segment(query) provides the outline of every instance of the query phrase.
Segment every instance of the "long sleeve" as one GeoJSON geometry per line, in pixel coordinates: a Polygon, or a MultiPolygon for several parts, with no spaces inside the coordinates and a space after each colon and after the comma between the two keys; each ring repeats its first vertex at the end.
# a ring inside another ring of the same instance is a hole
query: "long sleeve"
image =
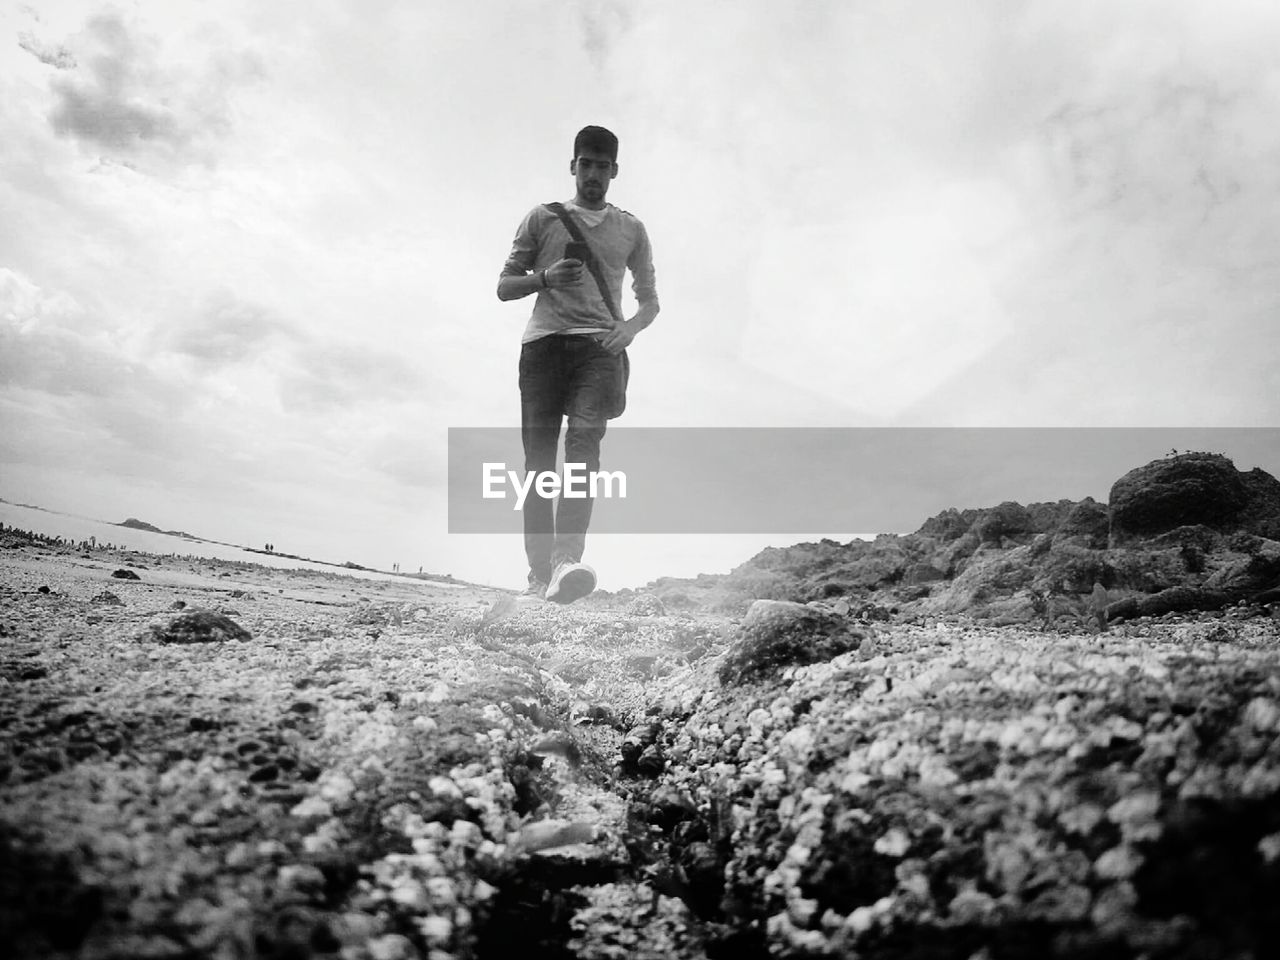
{"type": "Polygon", "coordinates": [[[501,272],[501,276],[524,275],[534,268],[537,258],[539,243],[538,233],[539,221],[536,210],[532,210],[524,219],[518,227],[510,252],[501,272]]]}
{"type": "Polygon", "coordinates": [[[632,289],[638,303],[643,304],[657,302],[656,281],[656,273],[653,262],[651,245],[647,232],[642,223],[637,220],[638,234],[634,248],[627,262],[627,266],[632,274],[632,289]]]}

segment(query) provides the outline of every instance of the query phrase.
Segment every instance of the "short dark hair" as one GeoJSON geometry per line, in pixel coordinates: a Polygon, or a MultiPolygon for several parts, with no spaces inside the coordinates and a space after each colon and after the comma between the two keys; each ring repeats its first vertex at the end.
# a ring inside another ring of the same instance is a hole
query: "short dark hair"
{"type": "Polygon", "coordinates": [[[578,157],[584,149],[606,154],[616,162],[618,150],[618,139],[612,132],[601,126],[590,125],[581,129],[575,138],[574,145],[574,158],[578,157]]]}

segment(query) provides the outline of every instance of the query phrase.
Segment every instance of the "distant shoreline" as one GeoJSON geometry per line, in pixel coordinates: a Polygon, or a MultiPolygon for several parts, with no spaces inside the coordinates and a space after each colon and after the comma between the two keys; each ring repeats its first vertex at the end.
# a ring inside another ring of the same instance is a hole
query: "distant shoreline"
{"type": "MultiPolygon", "coordinates": [[[[492,586],[459,579],[449,574],[387,570],[350,561],[338,562],[323,560],[286,552],[256,548],[198,536],[185,531],[164,530],[153,524],[133,517],[117,522],[60,511],[34,504],[11,501],[0,496],[0,505],[39,512],[43,514],[156,536],[171,537],[189,544],[207,544],[252,555],[292,561],[328,568],[336,572],[366,573],[388,578],[407,579],[459,587],[476,587],[486,589],[501,589],[492,586]]],[[[147,556],[164,556],[165,551],[104,541],[100,535],[83,536],[32,530],[0,519],[0,533],[17,535],[35,544],[76,549],[110,549],[123,553],[147,556]]],[[[213,556],[201,558],[233,563],[253,562],[232,557],[213,556]]],[[[259,564],[270,569],[271,564],[259,564]]]]}

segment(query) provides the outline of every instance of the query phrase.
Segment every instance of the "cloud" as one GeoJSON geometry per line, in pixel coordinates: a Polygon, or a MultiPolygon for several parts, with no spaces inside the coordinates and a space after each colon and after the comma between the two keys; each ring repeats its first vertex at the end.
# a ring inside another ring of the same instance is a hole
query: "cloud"
{"type": "Polygon", "coordinates": [[[25,328],[32,323],[46,321],[65,323],[83,314],[83,308],[74,298],[65,292],[49,293],[19,273],[11,269],[0,267],[0,319],[25,328]]]}
{"type": "Polygon", "coordinates": [[[6,459],[60,466],[89,464],[129,475],[159,459],[176,459],[183,447],[182,420],[192,400],[183,388],[124,353],[116,343],[104,336],[88,336],[44,322],[18,319],[11,311],[0,311],[0,408],[3,412],[6,459]]]}
{"type": "Polygon", "coordinates": [[[49,469],[99,470],[116,477],[142,478],[188,490],[232,483],[242,490],[281,480],[309,486],[320,476],[329,486],[356,485],[373,469],[404,482],[421,483],[430,468],[414,447],[414,426],[426,420],[412,364],[392,352],[358,344],[312,340],[260,307],[224,291],[209,299],[166,345],[180,350],[160,351],[154,338],[135,340],[101,331],[104,325],[65,293],[44,290],[16,271],[0,269],[0,458],[11,463],[38,463],[49,469]]]}
{"type": "Polygon", "coordinates": [[[118,384],[132,379],[139,371],[134,365],[110,350],[65,330],[33,328],[24,328],[12,320],[0,321],[0,377],[9,388],[22,387],[61,396],[90,394],[97,397],[114,392],[118,384]]]}
{"type": "Polygon", "coordinates": [[[447,487],[448,474],[446,461],[424,435],[425,431],[421,423],[411,421],[390,424],[386,430],[370,440],[364,453],[366,461],[373,469],[406,488],[443,492],[447,487]]]}
{"type": "Polygon", "coordinates": [[[616,0],[584,0],[579,9],[579,15],[584,49],[593,65],[598,69],[603,69],[618,37],[626,32],[633,23],[633,15],[629,6],[616,0]]]}
{"type": "Polygon", "coordinates": [[[28,32],[24,32],[19,35],[19,46],[30,53],[43,63],[61,70],[72,69],[78,64],[73,53],[64,46],[44,42],[28,32]]]}
{"type": "Polygon", "coordinates": [[[286,408],[294,412],[327,413],[338,407],[369,408],[379,403],[419,399],[422,388],[422,374],[410,360],[398,354],[354,343],[329,340],[305,344],[297,352],[288,368],[280,372],[280,394],[286,408]]]}
{"type": "Polygon", "coordinates": [[[263,306],[240,299],[224,290],[210,296],[185,324],[168,330],[168,345],[177,352],[193,359],[210,369],[248,360],[261,353],[271,341],[281,336],[297,336],[292,327],[274,316],[263,306]]]}
{"type": "Polygon", "coordinates": [[[108,339],[79,331],[86,326],[86,310],[72,297],[63,291],[46,291],[18,272],[0,267],[0,382],[6,389],[23,388],[57,396],[88,395],[100,397],[132,391],[149,377],[108,339]]]}
{"type": "Polygon", "coordinates": [[[648,129],[630,129],[627,170],[640,170],[659,187],[635,209],[667,211],[674,197],[697,231],[651,217],[666,310],[700,300],[711,345],[732,344],[738,357],[795,385],[812,384],[875,415],[941,421],[956,414],[980,423],[1109,415],[1120,422],[1185,421],[1192,401],[1213,405],[1213,418],[1274,410],[1257,356],[1280,347],[1273,316],[1280,282],[1280,136],[1271,120],[1280,106],[1280,72],[1267,45],[1279,15],[1256,4],[1230,4],[1221,12],[1177,4],[990,5],[963,13],[939,3],[871,4],[735,5],[714,18],[696,6],[677,15],[646,13],[612,46],[613,82],[654,120],[648,129]],[[1196,387],[1179,392],[1161,387],[1166,369],[1196,387]],[[1231,393],[1227,407],[1203,396],[1231,393]]]}
{"type": "Polygon", "coordinates": [[[23,46],[44,62],[53,62],[63,72],[49,84],[56,100],[48,120],[55,131],[119,161],[144,159],[183,162],[210,162],[214,143],[227,134],[231,126],[230,93],[237,84],[261,75],[260,61],[251,54],[217,54],[201,65],[169,64],[163,61],[161,43],[112,12],[96,16],[71,40],[72,50],[44,45],[32,38],[23,46]]]}
{"type": "Polygon", "coordinates": [[[154,44],[132,36],[117,14],[105,14],[90,20],[83,38],[95,49],[86,64],[86,71],[73,78],[55,81],[52,87],[60,100],[51,117],[51,123],[56,131],[109,148],[132,150],[139,140],[167,140],[182,145],[190,137],[179,128],[178,119],[160,96],[161,79],[156,73],[154,44]]]}

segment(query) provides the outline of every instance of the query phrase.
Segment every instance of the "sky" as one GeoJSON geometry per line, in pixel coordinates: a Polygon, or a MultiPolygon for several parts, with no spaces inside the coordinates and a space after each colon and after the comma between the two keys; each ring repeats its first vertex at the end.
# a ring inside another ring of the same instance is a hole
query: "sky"
{"type": "MultiPolygon", "coordinates": [[[[642,217],[653,243],[662,314],[634,343],[626,427],[1280,427],[1280,59],[1280,6],[1256,0],[804,2],[348,0],[134,0],[0,1],[0,497],[111,520],[132,516],[220,540],[516,586],[524,577],[519,537],[446,533],[447,429],[517,425],[516,359],[531,301],[498,302],[495,283],[519,221],[537,203],[571,196],[572,135],[588,122],[611,127],[622,143],[610,201],[642,217]]],[[[587,548],[605,587],[636,586],[659,575],[726,571],[773,537],[596,537],[587,548]]],[[[1105,497],[1106,486],[1059,495],[1105,497]]]]}

